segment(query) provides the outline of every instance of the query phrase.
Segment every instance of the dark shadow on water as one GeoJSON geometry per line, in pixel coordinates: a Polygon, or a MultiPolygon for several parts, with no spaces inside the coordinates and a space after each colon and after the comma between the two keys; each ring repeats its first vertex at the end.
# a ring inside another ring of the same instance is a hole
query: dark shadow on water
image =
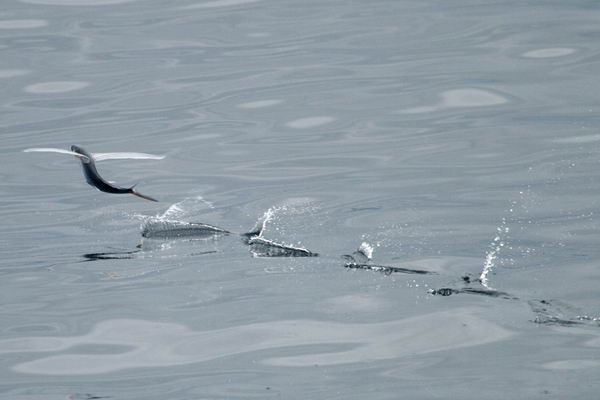
{"type": "Polygon", "coordinates": [[[380,272],[386,275],[389,275],[393,273],[411,274],[430,275],[434,275],[437,273],[430,271],[397,267],[380,265],[376,265],[365,263],[360,263],[348,262],[344,264],[344,268],[355,269],[369,270],[371,271],[380,272]]]}
{"type": "MultiPolygon", "coordinates": [[[[126,251],[104,252],[82,254],[83,259],[84,258],[83,262],[89,261],[110,260],[115,260],[134,259],[138,253],[141,253],[149,250],[142,249],[143,245],[141,244],[136,246],[136,250],[126,251]]],[[[206,251],[197,251],[185,254],[187,256],[200,256],[209,254],[218,253],[218,251],[214,250],[208,250],[206,251]]]]}
{"type": "Polygon", "coordinates": [[[508,293],[492,289],[478,288],[473,288],[468,287],[460,289],[448,288],[432,289],[428,292],[433,295],[446,296],[457,294],[469,294],[485,296],[490,297],[500,298],[514,300],[518,300],[518,298],[509,294],[508,293]]]}
{"type": "Polygon", "coordinates": [[[112,397],[110,396],[97,396],[92,394],[86,393],[82,394],[78,393],[77,393],[75,394],[70,395],[65,399],[70,400],[89,400],[108,399],[112,397]]]}
{"type": "Polygon", "coordinates": [[[126,251],[107,252],[89,253],[84,254],[81,256],[85,259],[84,261],[110,260],[119,259],[133,259],[136,253],[142,252],[142,244],[136,246],[136,250],[126,251]]]}

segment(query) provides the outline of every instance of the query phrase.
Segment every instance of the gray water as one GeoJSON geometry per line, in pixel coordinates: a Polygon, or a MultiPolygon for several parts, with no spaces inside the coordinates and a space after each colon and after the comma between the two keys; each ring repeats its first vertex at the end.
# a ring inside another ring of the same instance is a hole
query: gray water
{"type": "Polygon", "coordinates": [[[382,399],[593,399],[600,389],[600,266],[600,143],[598,97],[600,90],[600,11],[595,1],[488,1],[96,0],[3,0],[0,12],[0,128],[2,168],[0,172],[0,398],[5,399],[382,399]],[[104,194],[85,184],[77,158],[62,154],[21,152],[28,147],[70,148],[73,143],[93,152],[134,151],[165,155],[164,160],[111,160],[97,163],[103,177],[161,200],[156,204],[133,196],[104,194]],[[141,238],[142,227],[148,220],[166,218],[211,224],[235,233],[216,237],[141,238]],[[255,253],[238,235],[265,222],[265,239],[317,252],[319,257],[272,257],[255,253]],[[344,267],[344,256],[360,247],[373,250],[371,264],[432,273],[414,274],[344,267]]]}

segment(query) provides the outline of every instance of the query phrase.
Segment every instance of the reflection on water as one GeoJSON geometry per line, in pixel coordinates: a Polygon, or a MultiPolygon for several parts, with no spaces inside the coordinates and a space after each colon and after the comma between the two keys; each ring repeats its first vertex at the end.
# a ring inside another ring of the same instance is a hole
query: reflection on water
{"type": "Polygon", "coordinates": [[[569,55],[575,53],[577,49],[571,48],[546,48],[542,49],[532,50],[524,53],[522,57],[533,58],[544,58],[561,57],[569,55]]]}
{"type": "Polygon", "coordinates": [[[28,85],[28,86],[24,88],[24,91],[30,93],[61,93],[73,91],[83,89],[91,84],[87,82],[67,81],[56,81],[54,82],[46,82],[28,85]]]}
{"type": "Polygon", "coordinates": [[[467,89],[458,89],[446,91],[440,94],[440,100],[436,105],[411,108],[402,110],[402,113],[412,114],[415,113],[421,113],[437,111],[449,108],[462,107],[484,107],[498,105],[506,103],[508,100],[502,96],[485,90],[479,89],[465,88],[467,89]]]}
{"type": "Polygon", "coordinates": [[[43,27],[48,25],[48,22],[44,20],[34,19],[28,19],[26,20],[0,20],[0,29],[29,29],[43,27]]]}
{"type": "Polygon", "coordinates": [[[257,2],[263,0],[209,0],[207,1],[205,0],[189,6],[183,7],[185,9],[195,9],[214,8],[232,6],[248,4],[257,2]]]}
{"type": "Polygon", "coordinates": [[[284,348],[294,346],[351,345],[349,349],[336,351],[335,347],[308,354],[262,358],[261,362],[273,365],[292,367],[319,365],[330,365],[389,359],[480,345],[505,339],[511,336],[510,332],[490,322],[475,316],[472,310],[458,309],[451,312],[435,313],[402,320],[371,324],[345,324],[321,321],[301,320],[285,320],[245,325],[211,331],[194,331],[180,324],[135,320],[109,320],[98,323],[87,335],[71,337],[30,337],[0,341],[0,353],[23,352],[55,352],[68,350],[73,347],[89,345],[128,346],[129,350],[100,354],[68,354],[47,356],[15,365],[13,370],[24,373],[51,375],[73,375],[106,373],[135,367],[162,367],[195,363],[243,353],[278,348],[280,353],[286,354],[284,348]],[[440,337],[440,327],[445,333],[440,337]]]}
{"type": "Polygon", "coordinates": [[[287,122],[286,126],[297,129],[307,129],[330,123],[335,121],[335,118],[330,116],[317,116],[311,117],[303,118],[287,122]]]}
{"type": "Polygon", "coordinates": [[[21,76],[29,74],[31,72],[28,70],[8,69],[0,69],[0,78],[8,78],[21,76]]]}
{"type": "Polygon", "coordinates": [[[271,99],[269,100],[261,100],[243,103],[238,105],[239,108],[250,109],[262,108],[269,107],[282,103],[284,101],[277,99],[271,99]]]}

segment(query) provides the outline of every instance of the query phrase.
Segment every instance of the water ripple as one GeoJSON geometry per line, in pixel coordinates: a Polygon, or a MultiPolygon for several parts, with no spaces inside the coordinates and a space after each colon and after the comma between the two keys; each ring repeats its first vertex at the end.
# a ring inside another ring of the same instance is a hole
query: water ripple
{"type": "Polygon", "coordinates": [[[73,91],[82,89],[86,87],[90,86],[91,82],[73,81],[54,81],[52,82],[45,82],[28,85],[24,89],[25,92],[32,93],[46,94],[47,93],[61,93],[73,91]]]}
{"type": "Polygon", "coordinates": [[[36,19],[28,19],[26,20],[0,20],[0,29],[30,29],[42,27],[49,25],[46,20],[36,19]]]}
{"type": "Polygon", "coordinates": [[[337,118],[330,116],[316,116],[312,117],[309,117],[293,120],[286,123],[285,125],[291,128],[298,129],[307,129],[312,128],[323,125],[328,124],[335,121],[337,118]]]}

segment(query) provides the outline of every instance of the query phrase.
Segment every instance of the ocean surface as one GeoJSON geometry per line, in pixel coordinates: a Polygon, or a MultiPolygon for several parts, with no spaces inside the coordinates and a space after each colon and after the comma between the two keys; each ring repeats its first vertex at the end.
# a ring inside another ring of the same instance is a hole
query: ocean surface
{"type": "Polygon", "coordinates": [[[2,400],[183,399],[594,399],[600,391],[600,12],[598,1],[238,0],[2,0],[0,15],[0,394],[2,400]],[[156,203],[126,194],[103,194],[85,183],[78,158],[67,154],[22,151],[28,148],[69,149],[74,143],[93,153],[140,152],[165,156],[161,159],[98,160],[101,177],[160,200],[156,203]],[[192,223],[210,224],[230,233],[200,234],[192,223]]]}

